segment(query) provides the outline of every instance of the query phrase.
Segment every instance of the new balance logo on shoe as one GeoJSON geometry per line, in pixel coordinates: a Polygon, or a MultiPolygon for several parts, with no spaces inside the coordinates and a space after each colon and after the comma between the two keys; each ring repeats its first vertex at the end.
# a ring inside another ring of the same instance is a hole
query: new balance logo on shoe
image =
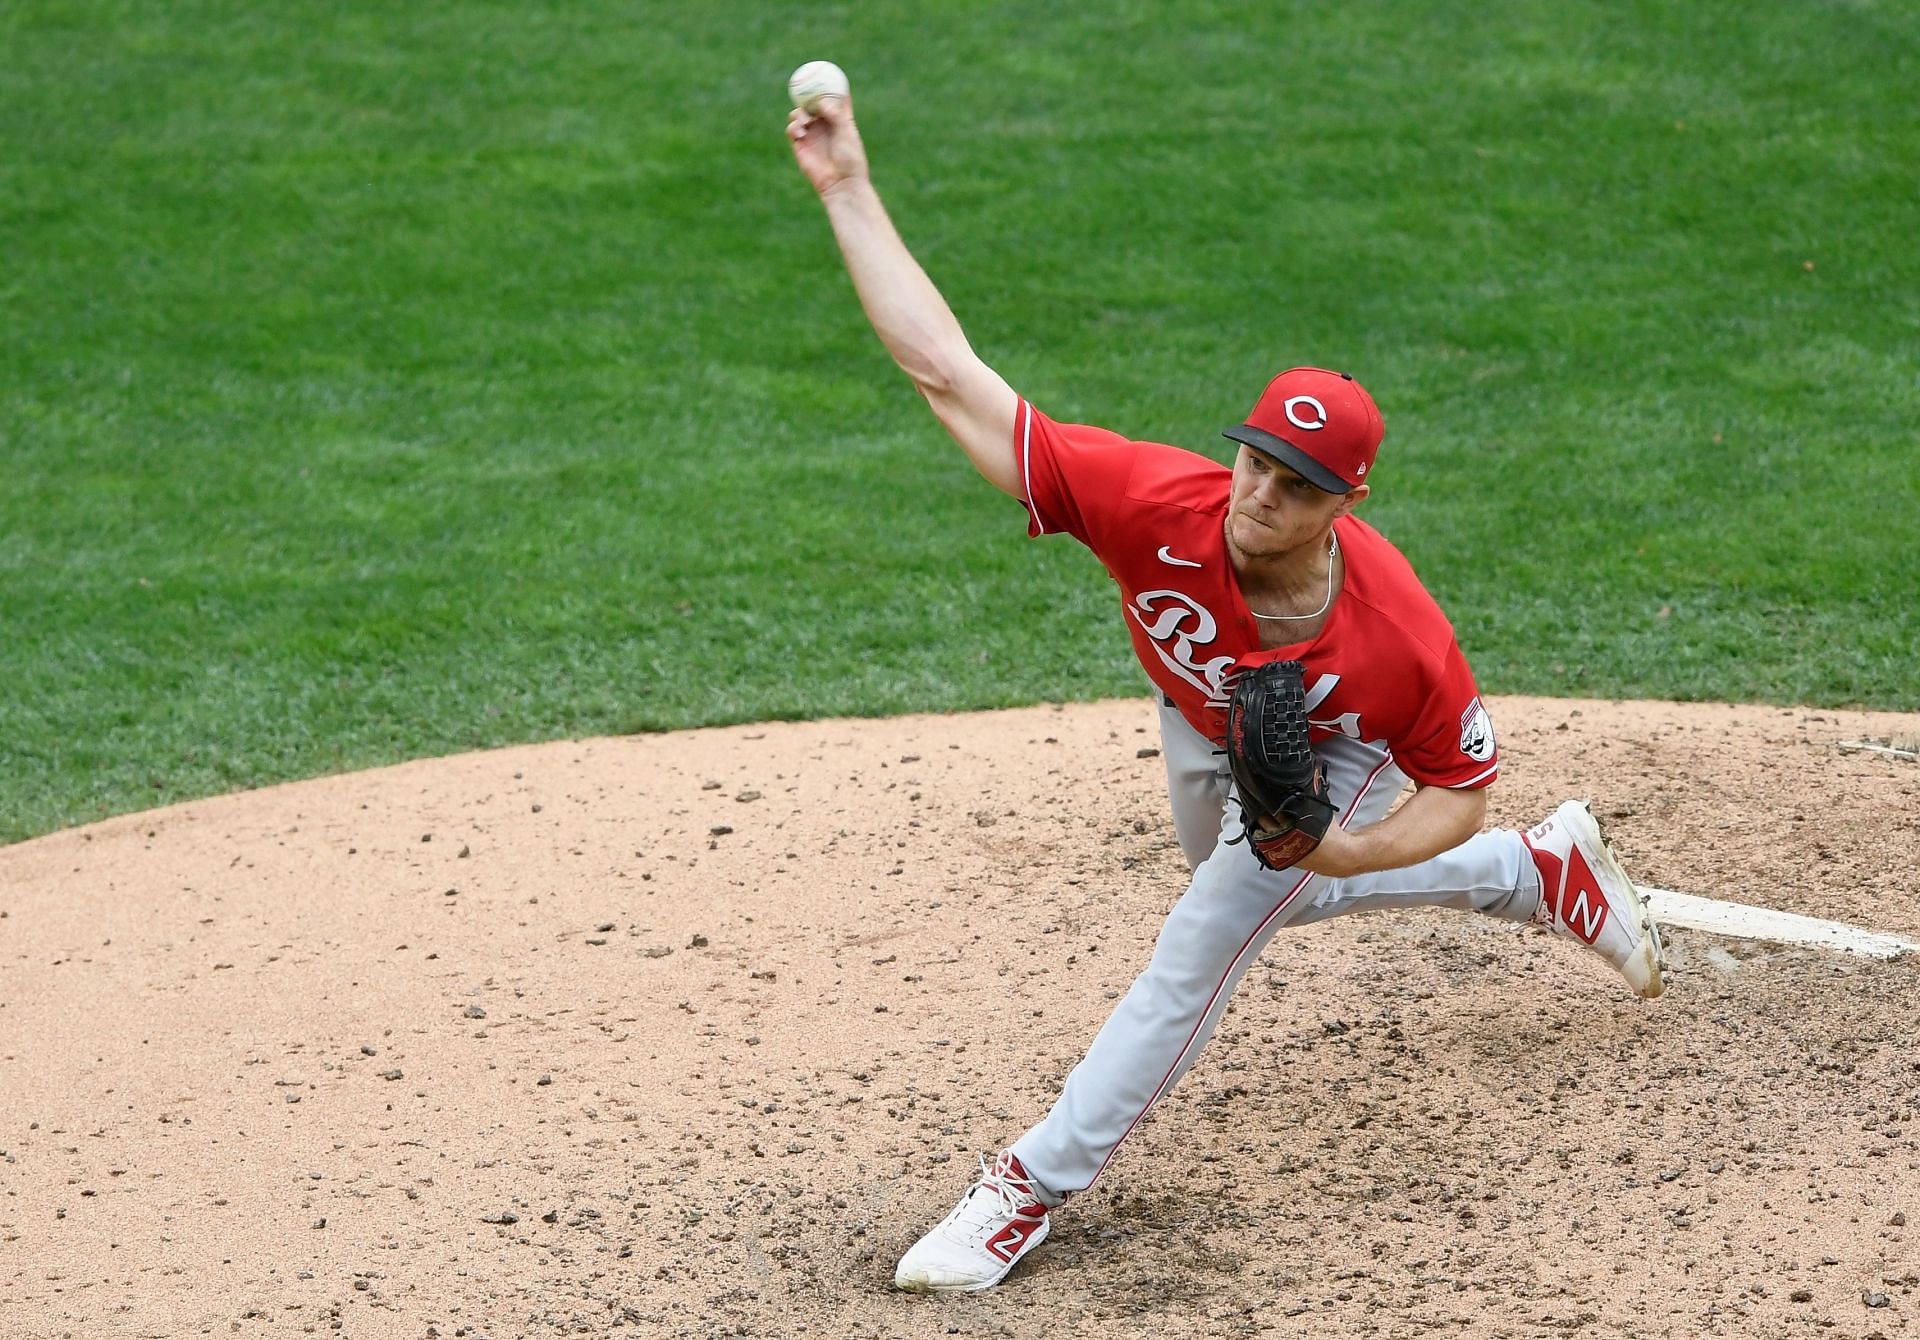
{"type": "Polygon", "coordinates": [[[1542,896],[1554,923],[1591,947],[1598,939],[1608,916],[1607,901],[1592,870],[1578,847],[1573,846],[1564,862],[1550,851],[1535,846],[1533,857],[1542,879],[1542,896]]]}
{"type": "Polygon", "coordinates": [[[986,1249],[1001,1260],[1011,1264],[1021,1253],[1025,1245],[1039,1226],[1045,1221],[1046,1213],[1043,1207],[1035,1205],[1024,1208],[1017,1213],[1021,1216],[987,1240],[986,1249]]]}
{"type": "Polygon", "coordinates": [[[1541,898],[1536,919],[1557,934],[1576,941],[1599,953],[1621,973],[1635,993],[1647,999],[1661,995],[1665,988],[1665,966],[1659,933],[1638,890],[1608,846],[1587,804],[1571,800],[1522,836],[1540,880],[1541,898]]]}
{"type": "Polygon", "coordinates": [[[1608,915],[1607,905],[1594,877],[1577,847],[1572,853],[1569,862],[1569,878],[1561,891],[1562,918],[1574,935],[1591,946],[1597,939],[1608,915]],[[1568,897],[1570,893],[1574,896],[1569,907],[1568,897]]]}

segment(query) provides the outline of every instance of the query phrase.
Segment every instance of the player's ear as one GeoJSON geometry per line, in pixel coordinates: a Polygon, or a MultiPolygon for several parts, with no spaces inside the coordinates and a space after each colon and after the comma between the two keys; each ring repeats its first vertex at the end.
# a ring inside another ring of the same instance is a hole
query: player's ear
{"type": "Polygon", "coordinates": [[[1335,518],[1349,515],[1356,506],[1370,494],[1370,487],[1365,484],[1360,484],[1347,492],[1342,496],[1334,514],[1335,518]]]}

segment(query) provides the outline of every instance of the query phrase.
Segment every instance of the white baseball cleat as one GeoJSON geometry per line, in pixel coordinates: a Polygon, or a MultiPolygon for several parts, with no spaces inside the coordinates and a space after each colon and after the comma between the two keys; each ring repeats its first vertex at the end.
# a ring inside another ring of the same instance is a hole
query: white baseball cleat
{"type": "Polygon", "coordinates": [[[1029,1175],[1011,1151],[1002,1152],[990,1168],[981,1157],[982,1178],[967,1191],[949,1215],[911,1247],[899,1261],[895,1278],[896,1288],[916,1292],[954,1292],[983,1290],[996,1285],[1026,1253],[1045,1239],[1050,1227],[1047,1207],[1039,1198],[1029,1175]]]}
{"type": "Polygon", "coordinates": [[[1584,801],[1567,801],[1547,819],[1523,835],[1541,877],[1542,899],[1535,920],[1558,934],[1585,944],[1613,964],[1637,995],[1652,999],[1664,991],[1665,962],[1658,931],[1636,887],[1605,842],[1597,821],[1584,801]]]}

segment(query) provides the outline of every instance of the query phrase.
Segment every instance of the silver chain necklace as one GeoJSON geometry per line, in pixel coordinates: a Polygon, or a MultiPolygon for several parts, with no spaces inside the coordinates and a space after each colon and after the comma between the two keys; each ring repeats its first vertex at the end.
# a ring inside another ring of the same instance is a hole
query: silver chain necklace
{"type": "Polygon", "coordinates": [[[1249,608],[1249,612],[1258,620],[1274,621],[1314,619],[1325,613],[1330,607],[1334,592],[1334,567],[1339,551],[1337,535],[1330,532],[1330,541],[1327,590],[1325,599],[1321,607],[1309,614],[1289,615],[1276,615],[1262,614],[1249,608]]]}

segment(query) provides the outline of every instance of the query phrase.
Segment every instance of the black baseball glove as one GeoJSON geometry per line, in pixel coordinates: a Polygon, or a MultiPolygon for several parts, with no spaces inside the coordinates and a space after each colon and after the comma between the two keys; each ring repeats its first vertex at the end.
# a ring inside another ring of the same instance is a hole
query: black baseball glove
{"type": "Polygon", "coordinates": [[[1226,749],[1249,845],[1260,865],[1277,870],[1292,867],[1317,847],[1336,815],[1320,764],[1309,748],[1302,662],[1290,660],[1265,663],[1240,674],[1234,683],[1227,711],[1226,749]]]}

